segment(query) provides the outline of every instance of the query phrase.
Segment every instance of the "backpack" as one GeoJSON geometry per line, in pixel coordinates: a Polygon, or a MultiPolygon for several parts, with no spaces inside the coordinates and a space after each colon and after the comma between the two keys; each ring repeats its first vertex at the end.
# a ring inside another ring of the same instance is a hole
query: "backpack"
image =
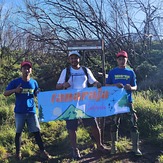
{"type": "MultiPolygon", "coordinates": [[[[70,67],[68,66],[66,69],[66,71],[65,82],[67,82],[71,75],[70,71],[70,67]]],[[[82,68],[84,72],[87,77],[88,80],[88,73],[86,67],[82,66],[82,68]]],[[[87,79],[87,85],[88,87],[92,87],[93,85],[92,83],[91,85],[87,79]]]]}

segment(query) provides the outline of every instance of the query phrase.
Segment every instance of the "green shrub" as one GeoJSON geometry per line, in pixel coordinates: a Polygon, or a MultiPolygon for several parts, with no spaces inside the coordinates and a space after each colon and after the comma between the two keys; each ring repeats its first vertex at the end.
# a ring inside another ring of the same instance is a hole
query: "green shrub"
{"type": "Polygon", "coordinates": [[[9,113],[9,110],[3,107],[0,107],[0,125],[2,125],[5,121],[5,119],[6,121],[9,113]]]}
{"type": "Polygon", "coordinates": [[[14,105],[15,97],[14,95],[8,96],[10,97],[6,97],[2,94],[0,94],[0,102],[1,100],[0,106],[4,106],[9,107],[14,105]]]}
{"type": "Polygon", "coordinates": [[[29,157],[35,154],[38,150],[38,147],[34,144],[36,143],[33,143],[29,138],[28,140],[26,139],[25,138],[26,142],[26,143],[21,146],[21,152],[23,156],[28,157],[29,157]]]}
{"type": "Polygon", "coordinates": [[[1,127],[0,132],[0,145],[5,147],[7,150],[12,151],[14,143],[15,133],[15,128],[9,127],[8,125],[6,126],[1,127]]]}
{"type": "Polygon", "coordinates": [[[151,138],[156,141],[155,142],[156,144],[158,139],[159,140],[157,144],[162,146],[163,142],[163,138],[159,138],[163,131],[163,109],[162,111],[163,105],[163,100],[162,98],[158,98],[157,101],[152,101],[149,96],[144,96],[144,92],[140,92],[135,95],[135,101],[134,106],[138,113],[138,120],[139,130],[141,134],[142,137],[151,139],[151,138]]]}
{"type": "Polygon", "coordinates": [[[41,132],[44,140],[45,139],[51,139],[50,142],[54,142],[52,141],[59,139],[61,134],[65,129],[65,121],[50,121],[52,122],[42,123],[41,124],[41,132]]]}
{"type": "Polygon", "coordinates": [[[131,144],[130,140],[125,137],[122,137],[124,138],[120,138],[117,142],[116,145],[119,152],[127,152],[128,149],[131,149],[131,144]]]}
{"type": "Polygon", "coordinates": [[[0,145],[0,161],[4,159],[6,157],[7,153],[6,149],[4,149],[6,148],[0,145]]]}
{"type": "Polygon", "coordinates": [[[85,145],[89,146],[91,142],[93,144],[94,143],[94,139],[91,137],[91,133],[88,132],[91,131],[83,127],[78,127],[77,134],[77,136],[78,144],[82,146],[87,146],[85,145]]]}
{"type": "Polygon", "coordinates": [[[159,163],[163,163],[163,155],[160,155],[158,158],[159,163]]]}
{"type": "Polygon", "coordinates": [[[0,108],[0,125],[4,124],[2,125],[8,124],[10,127],[10,124],[14,124],[14,113],[13,109],[14,109],[13,97],[6,98],[5,96],[1,95],[0,96],[0,101],[1,99],[0,108]]]}
{"type": "Polygon", "coordinates": [[[140,98],[143,97],[145,101],[146,99],[148,103],[148,101],[150,101],[155,104],[157,101],[160,101],[161,104],[161,100],[163,103],[162,98],[163,100],[163,95],[161,90],[155,90],[147,89],[149,90],[139,92],[135,95],[140,98]]]}
{"type": "Polygon", "coordinates": [[[136,71],[138,80],[140,81],[144,79],[144,77],[148,79],[151,75],[152,74],[153,74],[157,71],[157,67],[151,64],[147,61],[142,62],[139,66],[138,65],[136,71]]]}

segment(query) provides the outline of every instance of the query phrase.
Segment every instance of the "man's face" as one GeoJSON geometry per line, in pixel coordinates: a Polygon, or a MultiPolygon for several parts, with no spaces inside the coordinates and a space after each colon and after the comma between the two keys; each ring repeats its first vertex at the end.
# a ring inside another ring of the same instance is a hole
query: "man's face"
{"type": "Polygon", "coordinates": [[[27,76],[31,74],[32,72],[32,68],[28,65],[24,65],[21,69],[23,76],[27,76]]]}
{"type": "Polygon", "coordinates": [[[70,56],[69,57],[69,62],[73,67],[74,65],[74,67],[78,65],[80,61],[80,59],[77,55],[73,54],[70,56]]]}
{"type": "Polygon", "coordinates": [[[128,58],[121,56],[123,57],[118,57],[117,60],[118,66],[123,68],[124,67],[126,66],[128,58]]]}

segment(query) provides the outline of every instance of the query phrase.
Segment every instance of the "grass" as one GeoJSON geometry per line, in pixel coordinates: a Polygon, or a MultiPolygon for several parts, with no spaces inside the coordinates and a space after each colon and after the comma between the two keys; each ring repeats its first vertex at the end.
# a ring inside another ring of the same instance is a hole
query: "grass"
{"type": "Polygon", "coordinates": [[[6,147],[0,146],[0,159],[2,160],[6,157],[7,153],[6,149],[4,148],[6,147]]]}
{"type": "Polygon", "coordinates": [[[131,144],[130,140],[125,137],[121,138],[120,137],[116,145],[117,147],[117,149],[120,153],[125,152],[127,152],[130,148],[131,150],[131,144]]]}
{"type": "MultiPolygon", "coordinates": [[[[150,98],[151,93],[139,92],[134,95],[135,103],[135,108],[137,112],[139,119],[139,129],[141,138],[147,138],[150,142],[151,145],[156,145],[163,149],[163,101],[162,97],[156,100],[150,98]]],[[[50,151],[50,154],[55,155],[56,159],[60,162],[69,162],[69,155],[71,151],[70,144],[66,127],[65,121],[55,121],[41,124],[41,131],[42,137],[46,147],[47,151],[50,151]]],[[[14,139],[15,135],[14,117],[13,110],[14,105],[13,102],[13,96],[6,98],[2,95],[0,95],[0,102],[1,100],[0,107],[0,162],[14,162],[14,157],[9,157],[8,159],[4,159],[7,154],[14,155],[15,151],[14,139]]],[[[36,158],[37,154],[38,148],[32,135],[28,133],[25,127],[22,137],[22,152],[26,159],[22,161],[26,162],[32,161],[36,158]]],[[[89,133],[90,129],[86,129],[81,126],[77,132],[78,143],[82,153],[86,154],[90,152],[91,148],[95,146],[91,138],[89,133]]],[[[131,143],[129,139],[125,136],[120,138],[117,144],[118,151],[122,153],[131,149],[131,143]]],[[[106,126],[105,136],[106,144],[110,145],[109,131],[106,126]]],[[[161,163],[163,160],[163,156],[159,154],[158,159],[161,163]]],[[[101,157],[101,163],[106,158],[101,157]]],[[[71,160],[72,163],[77,161],[71,160]]],[[[127,120],[125,124],[127,126],[127,120]]],[[[117,160],[113,162],[118,162],[117,160]]],[[[106,125],[109,126],[109,124],[106,125]]]]}
{"type": "Polygon", "coordinates": [[[158,156],[158,159],[159,163],[163,163],[163,155],[159,155],[161,156],[158,156]]]}
{"type": "Polygon", "coordinates": [[[161,98],[156,101],[152,101],[149,96],[145,95],[144,91],[143,93],[140,93],[135,96],[135,107],[138,113],[139,121],[139,130],[141,134],[144,138],[147,137],[152,143],[156,145],[163,146],[163,109],[162,111],[163,105],[163,99],[161,98]]]}

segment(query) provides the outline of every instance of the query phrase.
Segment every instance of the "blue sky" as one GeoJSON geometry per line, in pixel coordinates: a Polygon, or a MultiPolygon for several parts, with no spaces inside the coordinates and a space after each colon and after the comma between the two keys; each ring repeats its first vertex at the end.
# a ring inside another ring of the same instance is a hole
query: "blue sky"
{"type": "Polygon", "coordinates": [[[23,0],[0,0],[0,2],[5,2],[7,4],[12,5],[10,4],[17,5],[23,2],[23,0]]]}
{"type": "MultiPolygon", "coordinates": [[[[22,9],[23,7],[23,2],[26,0],[0,0],[0,4],[4,4],[3,3],[5,4],[5,9],[9,9],[11,8],[13,9],[13,13],[17,8],[18,7],[20,7],[20,5],[22,9]]],[[[134,20],[136,24],[140,27],[141,27],[141,24],[138,24],[143,21],[145,15],[144,14],[144,13],[139,10],[140,11],[135,13],[137,13],[135,16],[134,20]]],[[[163,2],[162,0],[142,0],[142,2],[148,2],[148,1],[152,4],[150,5],[154,5],[158,3],[159,1],[160,5],[159,7],[161,8],[163,6],[161,5],[163,2]]],[[[13,17],[15,17],[14,13],[12,16],[13,17]]],[[[35,0],[33,0],[34,3],[35,0]]],[[[145,5],[147,5],[146,3],[145,5]]]]}
{"type": "Polygon", "coordinates": [[[21,6],[23,2],[23,0],[0,0],[0,4],[4,4],[6,8],[16,7],[17,6],[21,6]]]}

